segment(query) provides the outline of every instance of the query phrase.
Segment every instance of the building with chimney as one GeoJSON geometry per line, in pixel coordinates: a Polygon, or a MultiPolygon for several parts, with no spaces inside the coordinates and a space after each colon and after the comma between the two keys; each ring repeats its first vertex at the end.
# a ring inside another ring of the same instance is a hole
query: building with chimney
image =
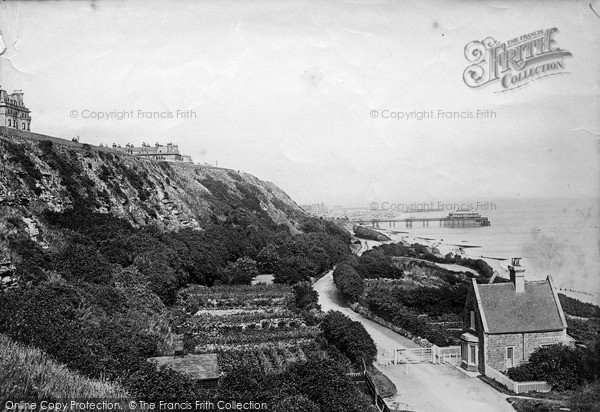
{"type": "Polygon", "coordinates": [[[154,146],[144,143],[143,142],[141,147],[137,147],[131,144],[127,144],[124,148],[113,143],[112,148],[128,154],[153,160],[173,162],[193,163],[191,156],[187,155],[182,155],[179,150],[178,145],[170,143],[162,145],[157,142],[154,146]]]}
{"type": "Polygon", "coordinates": [[[11,94],[0,88],[0,126],[15,128],[16,129],[29,131],[31,120],[30,111],[24,104],[22,90],[16,90],[11,94]]]}
{"type": "Polygon", "coordinates": [[[525,270],[520,264],[520,258],[513,258],[509,266],[510,282],[489,284],[479,284],[472,278],[472,287],[467,297],[462,317],[463,325],[463,333],[461,337],[461,366],[465,369],[485,373],[486,364],[499,371],[503,371],[528,361],[531,354],[539,347],[556,344],[574,346],[575,342],[567,333],[567,326],[564,314],[550,276],[544,280],[530,281],[525,280],[525,270]]]}

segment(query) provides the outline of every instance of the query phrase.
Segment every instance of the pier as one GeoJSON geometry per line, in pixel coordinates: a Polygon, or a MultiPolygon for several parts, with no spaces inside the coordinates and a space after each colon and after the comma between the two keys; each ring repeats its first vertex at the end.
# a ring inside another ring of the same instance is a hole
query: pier
{"type": "Polygon", "coordinates": [[[352,222],[362,225],[369,224],[373,229],[381,228],[381,224],[385,225],[387,223],[387,228],[397,228],[396,223],[401,227],[412,228],[416,224],[424,227],[428,227],[432,224],[441,227],[449,227],[453,228],[464,227],[480,227],[490,225],[483,224],[477,219],[454,218],[450,217],[409,217],[411,218],[400,219],[396,218],[386,219],[362,219],[353,220],[352,222]]]}

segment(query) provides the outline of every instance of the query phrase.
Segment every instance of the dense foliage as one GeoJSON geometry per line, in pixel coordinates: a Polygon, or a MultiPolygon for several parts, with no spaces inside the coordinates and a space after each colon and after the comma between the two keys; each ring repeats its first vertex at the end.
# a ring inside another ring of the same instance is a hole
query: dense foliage
{"type": "Polygon", "coordinates": [[[580,317],[589,318],[600,318],[600,307],[587,302],[583,302],[577,299],[569,297],[559,292],[558,296],[562,307],[564,312],[569,315],[580,317]]]}
{"type": "MultiPolygon", "coordinates": [[[[48,249],[31,240],[17,210],[10,219],[2,219],[3,231],[0,239],[15,265],[19,287],[2,292],[0,300],[0,332],[13,341],[40,349],[55,361],[84,376],[116,382],[134,398],[147,400],[250,399],[279,408],[312,411],[372,411],[369,399],[345,376],[351,362],[324,338],[316,324],[320,318],[316,293],[306,281],[323,273],[349,254],[350,234],[332,222],[303,216],[275,198],[274,202],[298,227],[275,224],[263,206],[266,194],[242,181],[234,171],[227,176],[234,180],[235,192],[218,180],[198,175],[197,180],[209,191],[210,214],[199,223],[202,230],[182,229],[176,232],[164,231],[150,224],[157,211],[149,200],[141,205],[148,217],[145,225],[137,226],[97,209],[110,210],[111,198],[126,206],[135,194],[141,201],[153,199],[158,188],[177,178],[169,164],[157,164],[164,172],[164,179],[150,179],[144,168],[134,162],[125,165],[116,154],[89,151],[84,153],[56,147],[50,142],[40,142],[38,155],[55,173],[63,187],[64,211],[34,211],[48,249]],[[204,390],[188,376],[169,369],[157,369],[147,358],[173,352],[173,332],[182,333],[188,349],[207,348],[218,352],[227,373],[219,389],[204,390]],[[273,273],[278,285],[247,286],[259,271],[273,273]],[[88,175],[93,161],[101,163],[98,174],[103,190],[88,175]],[[217,316],[196,314],[210,309],[222,314],[217,316]]],[[[9,147],[9,161],[27,174],[27,186],[35,192],[42,175],[21,144],[9,147]]],[[[355,347],[345,348],[353,356],[355,347]]]]}
{"type": "Polygon", "coordinates": [[[553,386],[553,390],[565,390],[574,389],[594,380],[598,377],[598,359],[593,352],[580,348],[572,348],[562,345],[550,345],[552,346],[542,347],[538,349],[531,355],[528,363],[508,370],[508,376],[512,379],[518,381],[524,381],[541,380],[546,381],[553,386]]]}
{"type": "Polygon", "coordinates": [[[421,315],[418,311],[413,310],[405,306],[392,295],[387,288],[371,288],[365,298],[368,304],[368,308],[376,315],[413,334],[426,339],[432,343],[439,346],[447,346],[455,343],[451,334],[448,333],[445,328],[432,323],[430,319],[421,315]]]}
{"type": "Polygon", "coordinates": [[[340,312],[330,310],[324,318],[320,326],[324,336],[330,344],[334,345],[354,363],[361,366],[363,360],[367,365],[371,365],[377,354],[377,349],[373,340],[364,328],[360,322],[351,320],[350,318],[340,312]]]}
{"type": "Polygon", "coordinates": [[[391,257],[377,248],[370,250],[363,253],[360,257],[355,268],[362,278],[367,279],[382,278],[397,279],[403,277],[403,271],[395,265],[391,257]]]}
{"type": "Polygon", "coordinates": [[[355,300],[364,292],[363,278],[358,273],[349,263],[343,262],[338,264],[333,273],[333,277],[336,287],[345,294],[352,299],[355,300]]]}
{"type": "Polygon", "coordinates": [[[330,222],[324,222],[319,225],[305,225],[315,232],[303,233],[293,236],[283,236],[279,234],[273,237],[270,241],[258,254],[256,260],[261,271],[273,273],[275,282],[282,283],[294,283],[308,280],[323,273],[333,265],[345,258],[349,252],[349,238],[334,224],[330,222]]]}
{"type": "Polygon", "coordinates": [[[228,262],[226,267],[221,271],[220,280],[223,284],[228,284],[232,285],[239,284],[250,284],[253,278],[255,278],[259,273],[257,267],[256,261],[253,260],[247,257],[237,258],[236,262],[228,262]]]}
{"type": "Polygon", "coordinates": [[[456,264],[470,268],[474,270],[480,274],[482,282],[486,282],[493,274],[493,270],[483,259],[473,259],[450,253],[443,257],[431,253],[426,246],[416,243],[410,246],[406,246],[401,243],[382,244],[375,249],[380,251],[387,256],[405,257],[409,257],[421,259],[436,263],[452,264],[456,264]]]}
{"type": "Polygon", "coordinates": [[[294,297],[294,302],[293,306],[298,309],[302,311],[309,311],[313,309],[320,309],[320,305],[318,303],[318,294],[313,288],[311,282],[300,282],[293,285],[294,297]]]}

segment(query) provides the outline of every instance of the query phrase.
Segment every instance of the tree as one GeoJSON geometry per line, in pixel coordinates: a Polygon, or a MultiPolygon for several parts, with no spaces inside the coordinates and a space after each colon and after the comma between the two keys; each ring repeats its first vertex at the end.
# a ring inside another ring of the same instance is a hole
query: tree
{"type": "Polygon", "coordinates": [[[573,349],[567,346],[558,344],[539,348],[532,354],[529,360],[530,368],[534,377],[539,380],[544,380],[553,386],[554,390],[563,390],[574,389],[593,379],[592,359],[589,353],[583,349],[573,349]]]}
{"type": "Polygon", "coordinates": [[[335,346],[354,363],[358,365],[362,364],[362,359],[367,365],[371,365],[377,354],[377,349],[373,340],[360,322],[353,321],[348,317],[340,312],[336,311],[330,311],[324,318],[320,325],[323,335],[329,343],[335,346]]]}
{"type": "Polygon", "coordinates": [[[359,260],[359,265],[357,269],[358,273],[364,278],[370,279],[373,278],[390,278],[395,279],[403,277],[403,271],[394,265],[393,261],[389,256],[385,255],[383,251],[379,250],[371,250],[362,254],[359,260]]]}
{"type": "Polygon", "coordinates": [[[305,281],[309,280],[311,276],[315,276],[317,272],[316,267],[313,261],[301,255],[292,255],[282,259],[274,274],[274,281],[277,283],[284,283],[293,284],[301,281],[305,281]]]}
{"type": "Polygon", "coordinates": [[[176,300],[176,295],[179,284],[176,273],[170,265],[164,254],[151,252],[145,252],[135,258],[134,264],[143,275],[149,283],[151,290],[158,295],[165,304],[173,304],[176,300]]]}
{"type": "MultiPolygon", "coordinates": [[[[346,371],[331,359],[310,359],[306,362],[297,363],[291,367],[289,372],[283,378],[295,384],[297,393],[303,394],[320,407],[321,411],[334,412],[371,412],[376,410],[367,397],[363,395],[345,375],[346,371]]],[[[290,412],[296,409],[289,409],[290,412]]]]}
{"type": "Polygon", "coordinates": [[[364,286],[362,278],[354,268],[347,263],[343,262],[338,264],[333,273],[333,279],[338,289],[355,301],[364,291],[364,286]]]}
{"type": "Polygon", "coordinates": [[[276,246],[273,244],[269,244],[262,248],[258,254],[257,259],[258,267],[261,273],[273,273],[276,269],[281,261],[281,257],[278,252],[276,246]]]}
{"type": "Polygon", "coordinates": [[[320,309],[320,305],[318,303],[318,294],[313,288],[310,282],[300,282],[295,284],[293,288],[294,294],[294,305],[300,310],[320,309]]]}
{"type": "Polygon", "coordinates": [[[222,283],[231,285],[240,284],[244,284],[249,285],[254,277],[255,277],[259,274],[256,261],[253,260],[247,257],[237,259],[235,262],[228,262],[227,266],[221,271],[221,276],[220,278],[222,283]]]}

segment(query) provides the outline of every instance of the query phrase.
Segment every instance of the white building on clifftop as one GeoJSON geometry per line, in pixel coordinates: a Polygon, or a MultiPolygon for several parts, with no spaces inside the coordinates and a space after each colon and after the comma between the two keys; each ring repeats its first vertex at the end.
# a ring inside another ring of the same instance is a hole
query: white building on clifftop
{"type": "Polygon", "coordinates": [[[191,156],[181,154],[179,150],[178,145],[169,143],[162,145],[157,142],[154,146],[144,143],[143,142],[141,147],[137,147],[131,144],[127,144],[124,148],[115,144],[111,145],[113,149],[121,151],[125,153],[154,160],[159,160],[172,162],[193,163],[191,156]]]}
{"type": "Polygon", "coordinates": [[[0,126],[15,128],[16,129],[30,131],[30,124],[31,120],[30,111],[24,104],[23,99],[23,94],[22,90],[16,90],[11,94],[0,88],[0,126]]]}

